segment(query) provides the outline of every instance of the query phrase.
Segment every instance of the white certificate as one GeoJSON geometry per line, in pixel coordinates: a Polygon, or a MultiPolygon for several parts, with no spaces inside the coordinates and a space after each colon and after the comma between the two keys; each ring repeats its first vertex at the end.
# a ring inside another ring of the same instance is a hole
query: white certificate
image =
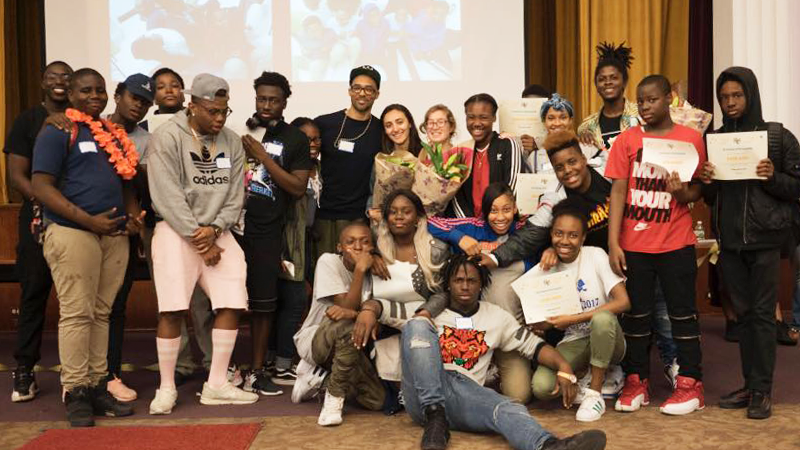
{"type": "Polygon", "coordinates": [[[734,180],[759,179],[756,174],[756,167],[759,161],[768,157],[768,131],[747,132],[711,134],[707,135],[707,148],[709,160],[715,167],[714,172],[714,179],[721,180],[734,180]]]}
{"type": "Polygon", "coordinates": [[[540,111],[542,104],[548,99],[544,98],[527,98],[525,99],[515,99],[503,101],[500,106],[499,111],[499,123],[501,131],[518,136],[525,134],[534,138],[538,145],[543,142],[547,133],[543,123],[540,117],[540,111]]]}
{"type": "Polygon", "coordinates": [[[581,313],[582,309],[574,271],[569,270],[553,273],[544,273],[537,267],[525,273],[510,285],[519,297],[526,323],[530,324],[544,321],[549,318],[561,315],[569,315],[581,313]]]}
{"type": "Polygon", "coordinates": [[[682,182],[690,182],[697,168],[699,161],[699,156],[695,147],[692,143],[672,140],[651,138],[642,138],[643,146],[642,159],[641,163],[662,168],[668,173],[677,172],[682,182]]]}
{"type": "Polygon", "coordinates": [[[558,181],[554,173],[539,173],[535,174],[527,173],[521,173],[517,175],[517,188],[516,203],[521,215],[527,215],[535,213],[538,208],[541,196],[545,193],[555,191],[558,185],[558,181]]]}

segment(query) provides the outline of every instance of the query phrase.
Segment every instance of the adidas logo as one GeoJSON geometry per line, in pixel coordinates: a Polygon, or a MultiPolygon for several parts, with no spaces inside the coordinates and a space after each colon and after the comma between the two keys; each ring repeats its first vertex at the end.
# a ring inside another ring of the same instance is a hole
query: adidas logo
{"type": "Polygon", "coordinates": [[[202,175],[197,175],[192,178],[192,180],[195,184],[204,185],[218,185],[227,184],[231,181],[228,176],[214,176],[213,174],[219,170],[217,166],[217,159],[221,158],[225,158],[224,152],[220,153],[213,158],[206,159],[194,152],[190,151],[190,156],[195,167],[202,175]]]}

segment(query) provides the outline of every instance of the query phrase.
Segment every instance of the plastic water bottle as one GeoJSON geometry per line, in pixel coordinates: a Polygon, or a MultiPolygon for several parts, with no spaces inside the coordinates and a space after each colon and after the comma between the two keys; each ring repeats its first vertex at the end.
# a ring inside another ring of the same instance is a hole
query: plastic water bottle
{"type": "Polygon", "coordinates": [[[704,240],[705,238],[705,233],[704,229],[703,222],[698,220],[694,228],[694,235],[695,233],[697,239],[700,240],[704,240]]]}

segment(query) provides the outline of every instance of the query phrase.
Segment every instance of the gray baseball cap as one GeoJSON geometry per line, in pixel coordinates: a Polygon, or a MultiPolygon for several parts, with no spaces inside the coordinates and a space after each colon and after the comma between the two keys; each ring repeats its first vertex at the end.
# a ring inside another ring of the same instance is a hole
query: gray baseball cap
{"type": "Polygon", "coordinates": [[[182,91],[188,95],[211,101],[214,101],[217,94],[220,90],[224,90],[225,92],[224,98],[229,98],[230,89],[228,83],[222,78],[206,73],[201,73],[194,77],[190,89],[182,91]]]}

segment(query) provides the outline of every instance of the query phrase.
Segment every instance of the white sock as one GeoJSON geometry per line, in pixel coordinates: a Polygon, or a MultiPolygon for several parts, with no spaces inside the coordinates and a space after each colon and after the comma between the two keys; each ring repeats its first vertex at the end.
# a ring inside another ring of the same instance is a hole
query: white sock
{"type": "Polygon", "coordinates": [[[160,378],[160,389],[171,388],[175,388],[174,376],[180,345],[181,337],[171,338],[157,338],[156,339],[160,378]]]}
{"type": "Polygon", "coordinates": [[[227,330],[214,328],[212,331],[212,359],[209,374],[208,383],[211,388],[218,388],[224,385],[227,381],[227,371],[232,353],[235,345],[238,330],[227,330]]]}

